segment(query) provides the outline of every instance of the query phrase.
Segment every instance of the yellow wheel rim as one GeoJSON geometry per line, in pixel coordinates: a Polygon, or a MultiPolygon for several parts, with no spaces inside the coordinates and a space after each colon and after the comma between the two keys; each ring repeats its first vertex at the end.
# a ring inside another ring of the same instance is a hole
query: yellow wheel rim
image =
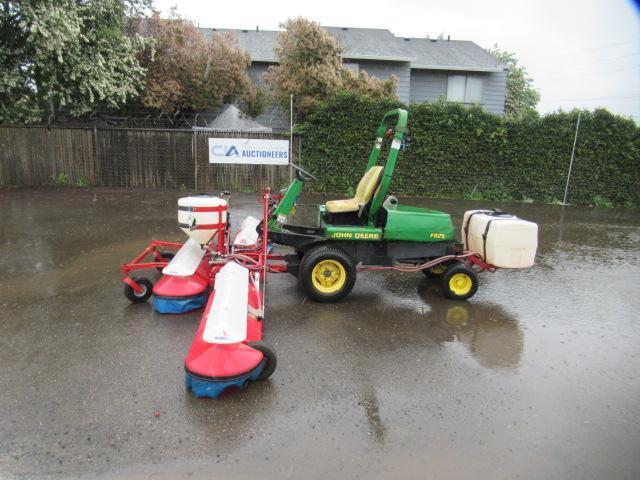
{"type": "Polygon", "coordinates": [[[345,269],[341,263],[335,260],[322,260],[313,268],[312,275],[312,281],[314,288],[321,292],[330,294],[340,291],[346,282],[346,273],[345,269]]]}
{"type": "Polygon", "coordinates": [[[452,292],[460,296],[465,295],[471,291],[473,283],[471,277],[464,273],[458,273],[449,278],[449,287],[452,292]]]}
{"type": "Polygon", "coordinates": [[[446,265],[442,264],[439,264],[430,269],[430,272],[436,275],[439,275],[443,273],[446,269],[446,265]]]}

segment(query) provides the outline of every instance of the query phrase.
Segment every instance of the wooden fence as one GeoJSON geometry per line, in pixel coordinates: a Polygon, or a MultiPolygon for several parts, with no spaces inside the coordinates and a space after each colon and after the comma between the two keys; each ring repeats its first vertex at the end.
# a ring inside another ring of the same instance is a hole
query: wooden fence
{"type": "MultiPolygon", "coordinates": [[[[210,164],[208,158],[208,138],[213,137],[225,137],[278,139],[289,138],[278,134],[242,132],[219,132],[163,129],[132,129],[76,127],[6,126],[0,126],[0,186],[29,185],[49,185],[66,180],[69,185],[80,184],[106,186],[160,188],[180,188],[203,191],[225,189],[239,191],[252,191],[285,185],[290,177],[289,167],[265,165],[232,165],[210,164]]],[[[294,136],[292,158],[298,158],[301,140],[294,136]]]]}

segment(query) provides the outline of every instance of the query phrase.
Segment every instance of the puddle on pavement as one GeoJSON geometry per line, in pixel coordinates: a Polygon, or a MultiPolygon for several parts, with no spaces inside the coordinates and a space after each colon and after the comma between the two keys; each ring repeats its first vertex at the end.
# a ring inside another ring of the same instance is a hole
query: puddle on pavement
{"type": "MultiPolygon", "coordinates": [[[[307,301],[291,275],[269,276],[266,337],[278,351],[279,366],[272,380],[219,401],[195,399],[184,391],[182,361],[200,316],[159,316],[147,305],[129,306],[122,295],[119,267],[152,239],[182,239],[175,221],[177,192],[113,189],[40,189],[0,190],[0,249],[1,344],[0,399],[0,470],[30,478],[133,469],[139,475],[178,478],[189,470],[194,456],[206,462],[201,470],[237,474],[258,471],[266,478],[294,478],[327,466],[334,476],[403,477],[432,466],[446,477],[462,472],[492,479],[497,461],[508,479],[521,476],[631,478],[640,468],[635,451],[639,443],[640,335],[637,313],[640,309],[640,211],[507,203],[409,199],[401,202],[451,212],[457,228],[465,210],[495,206],[540,224],[540,248],[536,267],[527,271],[501,271],[480,276],[480,290],[470,302],[444,300],[436,283],[420,274],[362,273],[351,295],[338,304],[324,305],[307,301]],[[149,464],[173,464],[166,472],[149,464]],[[342,458],[343,469],[326,460],[342,458]]],[[[257,194],[235,194],[231,200],[234,219],[260,212],[257,194]]],[[[314,216],[313,207],[300,206],[299,217],[314,216]]],[[[305,204],[321,200],[321,196],[307,196],[305,204]]]]}

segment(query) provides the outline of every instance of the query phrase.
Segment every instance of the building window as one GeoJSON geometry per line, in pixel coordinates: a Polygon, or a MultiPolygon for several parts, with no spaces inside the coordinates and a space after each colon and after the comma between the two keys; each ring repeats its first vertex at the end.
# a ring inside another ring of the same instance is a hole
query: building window
{"type": "Polygon", "coordinates": [[[483,82],[483,78],[463,75],[449,75],[447,87],[447,100],[452,101],[466,103],[480,103],[482,98],[483,82]]]}

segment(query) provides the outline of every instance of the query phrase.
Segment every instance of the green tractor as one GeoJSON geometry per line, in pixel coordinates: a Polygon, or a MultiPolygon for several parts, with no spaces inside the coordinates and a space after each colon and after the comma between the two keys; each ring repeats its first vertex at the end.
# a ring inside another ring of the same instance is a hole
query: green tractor
{"type": "Polygon", "coordinates": [[[451,215],[436,210],[400,205],[394,196],[386,196],[407,129],[408,112],[402,108],[386,112],[377,130],[376,138],[363,176],[358,184],[353,198],[328,201],[323,205],[319,205],[316,224],[303,226],[289,223],[304,182],[316,178],[296,165],[296,176],[269,216],[269,240],[274,243],[289,246],[295,249],[296,255],[286,255],[287,271],[297,276],[303,288],[312,299],[321,302],[334,302],[348,295],[356,281],[357,270],[372,270],[391,269],[409,271],[421,271],[431,277],[440,277],[444,295],[453,299],[467,299],[475,293],[478,284],[476,275],[465,257],[462,245],[455,240],[451,215]],[[387,158],[379,165],[381,151],[385,142],[389,143],[387,158]]]}

